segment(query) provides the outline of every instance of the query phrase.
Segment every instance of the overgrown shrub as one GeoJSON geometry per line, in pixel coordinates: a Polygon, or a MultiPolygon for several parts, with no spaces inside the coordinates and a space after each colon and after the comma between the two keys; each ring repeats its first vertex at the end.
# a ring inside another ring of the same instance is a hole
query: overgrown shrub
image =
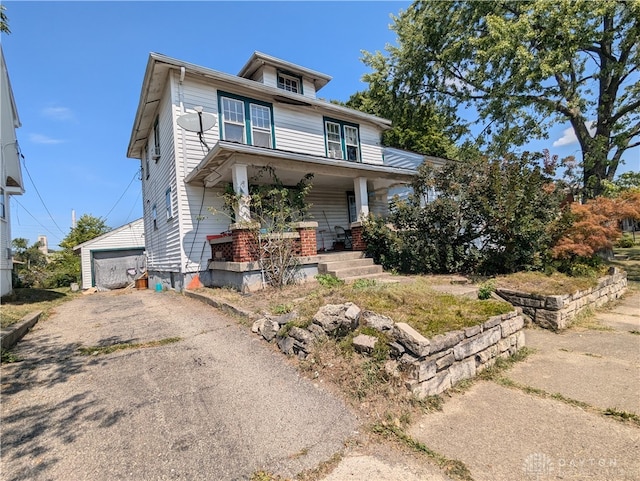
{"type": "Polygon", "coordinates": [[[635,244],[633,239],[632,236],[628,235],[629,234],[625,234],[616,242],[616,247],[623,248],[632,248],[635,244]]]}
{"type": "Polygon", "coordinates": [[[549,228],[559,218],[563,194],[553,177],[558,159],[547,154],[525,154],[519,157],[511,156],[501,159],[474,158],[467,161],[449,161],[439,170],[428,164],[421,165],[413,185],[413,193],[405,200],[397,198],[390,203],[390,213],[387,219],[374,218],[365,223],[363,236],[367,244],[367,253],[386,268],[406,273],[443,273],[462,272],[489,275],[542,268],[553,240],[553,230],[549,228]]]}

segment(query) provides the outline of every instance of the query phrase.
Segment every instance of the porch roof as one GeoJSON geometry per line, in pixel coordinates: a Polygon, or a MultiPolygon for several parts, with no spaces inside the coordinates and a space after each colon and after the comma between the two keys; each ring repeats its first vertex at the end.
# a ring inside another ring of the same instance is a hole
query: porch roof
{"type": "Polygon", "coordinates": [[[203,184],[207,187],[213,187],[221,181],[230,180],[230,167],[235,164],[245,164],[257,167],[271,166],[279,170],[297,173],[309,173],[336,178],[337,177],[351,179],[358,177],[364,177],[370,180],[385,180],[395,183],[410,183],[416,174],[416,170],[381,165],[361,163],[275,149],[260,147],[225,141],[218,141],[202,160],[185,178],[185,183],[203,184]]]}

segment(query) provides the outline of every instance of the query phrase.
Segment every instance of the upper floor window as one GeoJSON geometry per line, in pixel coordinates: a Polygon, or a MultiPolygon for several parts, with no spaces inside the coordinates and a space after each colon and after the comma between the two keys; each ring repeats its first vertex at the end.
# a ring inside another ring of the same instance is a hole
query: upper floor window
{"type": "Polygon", "coordinates": [[[153,226],[154,230],[158,228],[157,223],[157,208],[155,203],[152,207],[152,218],[153,226]]]}
{"type": "Polygon", "coordinates": [[[360,161],[360,153],[359,130],[357,125],[352,124],[348,124],[344,122],[325,118],[325,133],[327,156],[331,158],[340,159],[345,159],[351,161],[360,161]]]}
{"type": "Polygon", "coordinates": [[[3,188],[0,188],[0,219],[5,219],[6,217],[6,206],[5,202],[6,202],[5,192],[3,188]]]}
{"type": "Polygon", "coordinates": [[[147,147],[145,146],[143,154],[144,155],[144,159],[143,160],[144,164],[145,178],[149,179],[150,174],[150,170],[149,165],[150,167],[149,156],[149,152],[147,147]]]}
{"type": "Polygon", "coordinates": [[[277,78],[277,84],[278,88],[289,91],[295,93],[302,93],[301,84],[301,79],[297,77],[284,73],[278,71],[277,78]]]}
{"type": "Polygon", "coordinates": [[[156,162],[160,157],[160,143],[159,122],[159,118],[157,115],[154,122],[153,131],[153,139],[154,143],[152,155],[156,162]]]}
{"type": "Polygon", "coordinates": [[[167,219],[171,219],[173,216],[172,204],[171,193],[171,189],[170,187],[166,190],[165,195],[166,211],[167,219]]]}
{"type": "Polygon", "coordinates": [[[274,148],[272,108],[270,104],[221,92],[219,101],[222,120],[220,121],[221,137],[224,140],[262,147],[274,148]]]}

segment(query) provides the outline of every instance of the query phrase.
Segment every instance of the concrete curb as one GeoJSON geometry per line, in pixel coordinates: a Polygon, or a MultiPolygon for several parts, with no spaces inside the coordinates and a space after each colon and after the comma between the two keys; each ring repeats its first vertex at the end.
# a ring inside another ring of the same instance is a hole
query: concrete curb
{"type": "Polygon", "coordinates": [[[184,290],[183,293],[186,296],[193,299],[198,300],[223,311],[246,318],[250,320],[256,320],[259,316],[251,312],[237,307],[231,304],[224,302],[218,301],[212,298],[192,291],[184,290]]]}
{"type": "Polygon", "coordinates": [[[42,311],[37,311],[29,314],[22,318],[22,320],[5,328],[2,329],[0,334],[1,340],[1,345],[2,349],[8,349],[14,346],[38,321],[42,314],[42,311]]]}

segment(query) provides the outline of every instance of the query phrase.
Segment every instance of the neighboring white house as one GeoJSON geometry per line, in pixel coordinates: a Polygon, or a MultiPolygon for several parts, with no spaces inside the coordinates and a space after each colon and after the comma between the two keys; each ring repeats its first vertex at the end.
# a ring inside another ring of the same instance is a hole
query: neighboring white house
{"type": "Polygon", "coordinates": [[[271,167],[285,184],[296,184],[306,173],[313,173],[313,187],[307,199],[311,205],[309,222],[299,224],[295,235],[307,276],[318,271],[318,253],[334,246],[337,229],[344,229],[352,235],[354,250],[363,250],[361,220],[370,213],[387,212],[389,190],[410,183],[415,174],[416,154],[405,160],[396,148],[387,162],[380,135],[391,126],[391,121],[318,99],[316,93],[331,80],[330,76],[256,51],[236,76],[153,53],[149,57],[127,152],[128,157],[141,160],[143,203],[149,283],[180,290],[192,284],[223,285],[250,288],[260,279],[254,258],[246,249],[247,234],[242,222],[249,219],[250,207],[246,201],[250,182],[265,183],[270,179],[257,179],[256,175],[265,166],[271,167]],[[229,184],[239,196],[234,222],[224,215],[221,195],[229,184]]]}
{"type": "Polygon", "coordinates": [[[12,292],[12,271],[13,267],[11,243],[10,195],[23,195],[24,189],[20,161],[20,153],[15,130],[21,126],[11,85],[1,46],[0,47],[0,295],[4,296],[12,292]]]}
{"type": "Polygon", "coordinates": [[[145,241],[144,224],[143,219],[139,219],[74,247],[75,252],[80,252],[81,257],[82,285],[83,289],[94,287],[101,291],[126,287],[146,271],[145,241]]]}

